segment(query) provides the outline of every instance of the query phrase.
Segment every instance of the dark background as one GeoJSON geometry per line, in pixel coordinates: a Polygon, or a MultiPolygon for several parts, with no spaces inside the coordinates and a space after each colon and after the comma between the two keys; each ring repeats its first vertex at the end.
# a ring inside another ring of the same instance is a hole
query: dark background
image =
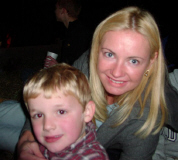
{"type": "MultiPolygon", "coordinates": [[[[1,47],[6,47],[5,40],[6,36],[9,32],[12,38],[11,47],[39,45],[53,44],[56,37],[62,36],[64,28],[63,24],[59,22],[56,22],[54,10],[55,10],[55,6],[56,0],[6,0],[0,2],[0,39],[3,40],[3,46],[1,47]]],[[[85,23],[87,27],[93,31],[100,21],[107,17],[110,14],[126,6],[135,5],[140,7],[146,9],[152,13],[156,20],[158,24],[161,34],[162,38],[166,37],[171,32],[177,31],[177,11],[175,1],[151,0],[82,0],[83,6],[80,16],[80,19],[85,23]]]]}
{"type": "MultiPolygon", "coordinates": [[[[56,22],[55,13],[54,14],[55,8],[56,0],[0,0],[0,41],[3,42],[0,48],[0,98],[7,99],[21,100],[21,92],[24,80],[34,71],[43,68],[45,58],[47,51],[60,50],[60,43],[56,44],[55,39],[63,36],[64,30],[64,26],[61,22],[56,22]],[[9,48],[7,48],[6,37],[9,33],[11,37],[11,44],[9,48]]],[[[177,52],[178,50],[178,40],[177,27],[178,15],[177,11],[178,9],[175,1],[171,0],[107,0],[83,0],[83,7],[80,16],[80,18],[87,27],[93,31],[98,24],[105,18],[112,13],[124,7],[134,5],[150,11],[155,18],[161,33],[161,38],[164,39],[169,35],[167,48],[165,50],[166,60],[169,67],[169,71],[173,71],[174,68],[178,68],[177,60],[178,56],[177,52]]]]}

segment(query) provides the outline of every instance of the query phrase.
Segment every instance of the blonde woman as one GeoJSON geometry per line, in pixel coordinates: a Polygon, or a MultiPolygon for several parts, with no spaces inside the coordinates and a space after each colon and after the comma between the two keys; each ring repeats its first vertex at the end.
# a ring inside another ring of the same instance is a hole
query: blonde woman
{"type": "MultiPolygon", "coordinates": [[[[163,54],[159,31],[154,19],[151,14],[136,7],[128,7],[117,12],[111,15],[99,24],[95,31],[93,38],[90,56],[90,82],[93,100],[96,104],[96,110],[95,117],[97,128],[97,138],[107,150],[110,155],[110,159],[134,160],[151,160],[158,143],[160,130],[166,123],[178,131],[178,125],[176,122],[176,117],[177,111],[175,107],[177,93],[173,91],[165,81],[166,73],[167,73],[165,64],[163,54]]],[[[34,158],[34,159],[40,157],[36,149],[31,146],[36,144],[30,131],[25,131],[18,144],[20,158],[23,159],[30,156],[34,158]],[[33,142],[28,142],[30,138],[33,142]]]]}

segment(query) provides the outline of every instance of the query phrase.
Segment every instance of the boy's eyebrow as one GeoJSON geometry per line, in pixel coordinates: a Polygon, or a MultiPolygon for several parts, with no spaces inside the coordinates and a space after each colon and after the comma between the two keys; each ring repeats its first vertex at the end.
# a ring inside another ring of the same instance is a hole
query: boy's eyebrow
{"type": "Polygon", "coordinates": [[[35,109],[29,109],[29,112],[35,112],[37,110],[35,109]]]}
{"type": "MultiPolygon", "coordinates": [[[[54,106],[54,107],[59,108],[67,105],[61,104],[57,104],[55,105],[54,106]]],[[[34,109],[29,109],[29,112],[34,113],[32,112],[39,111],[37,110],[33,108],[34,109]]]]}
{"type": "Polygon", "coordinates": [[[59,108],[68,106],[65,104],[58,104],[53,107],[59,108]]]}

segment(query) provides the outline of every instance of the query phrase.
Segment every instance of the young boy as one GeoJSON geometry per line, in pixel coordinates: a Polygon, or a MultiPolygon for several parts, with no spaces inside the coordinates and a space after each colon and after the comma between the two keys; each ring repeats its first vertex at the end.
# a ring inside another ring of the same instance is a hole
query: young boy
{"type": "Polygon", "coordinates": [[[30,115],[34,133],[39,143],[40,150],[47,159],[54,159],[77,160],[81,160],[85,159],[90,160],[107,160],[108,158],[105,149],[101,145],[96,139],[95,125],[91,121],[93,117],[95,110],[95,105],[91,98],[90,90],[88,82],[84,74],[77,69],[66,64],[62,63],[47,69],[43,69],[38,72],[30,79],[26,83],[23,91],[24,101],[26,105],[30,115]]]}

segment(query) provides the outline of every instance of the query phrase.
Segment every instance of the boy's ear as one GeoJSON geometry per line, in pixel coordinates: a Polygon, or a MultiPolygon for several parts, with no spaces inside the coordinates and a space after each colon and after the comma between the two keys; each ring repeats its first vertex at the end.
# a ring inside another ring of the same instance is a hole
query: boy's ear
{"type": "Polygon", "coordinates": [[[85,108],[84,115],[84,119],[85,123],[90,122],[92,119],[94,115],[95,111],[95,103],[93,101],[89,101],[86,106],[85,108]]]}

